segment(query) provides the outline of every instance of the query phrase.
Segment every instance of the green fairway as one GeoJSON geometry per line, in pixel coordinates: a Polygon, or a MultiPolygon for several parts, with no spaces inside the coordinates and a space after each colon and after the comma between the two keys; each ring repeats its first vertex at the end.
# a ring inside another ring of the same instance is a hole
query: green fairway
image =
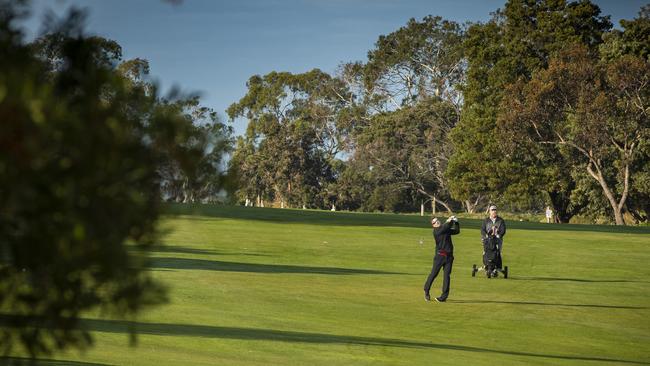
{"type": "MultiPolygon", "coordinates": [[[[650,228],[624,228],[609,226],[548,225],[509,221],[504,247],[504,264],[510,266],[510,279],[471,278],[472,263],[480,263],[479,220],[461,220],[461,234],[454,237],[455,259],[448,303],[424,302],[422,287],[431,266],[434,245],[427,217],[234,207],[174,205],[162,223],[167,232],[153,262],[154,275],[169,288],[170,303],[153,309],[137,320],[138,346],[129,347],[128,324],[122,321],[89,319],[87,323],[94,335],[97,346],[83,354],[72,352],[53,357],[62,360],[73,360],[75,365],[526,365],[650,365],[650,228]]],[[[443,278],[437,277],[431,295],[438,296],[443,278]]],[[[62,365],[60,361],[45,361],[43,365],[62,365]]]]}

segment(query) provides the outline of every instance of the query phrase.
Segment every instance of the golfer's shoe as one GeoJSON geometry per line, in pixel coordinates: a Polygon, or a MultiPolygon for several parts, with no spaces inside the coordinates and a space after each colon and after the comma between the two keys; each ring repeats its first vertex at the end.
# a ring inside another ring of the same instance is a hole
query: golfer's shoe
{"type": "Polygon", "coordinates": [[[431,300],[430,295],[431,294],[425,293],[424,298],[425,301],[429,302],[431,300]]]}
{"type": "Polygon", "coordinates": [[[437,302],[445,302],[446,300],[447,299],[443,299],[439,297],[436,297],[435,300],[437,302]]]}

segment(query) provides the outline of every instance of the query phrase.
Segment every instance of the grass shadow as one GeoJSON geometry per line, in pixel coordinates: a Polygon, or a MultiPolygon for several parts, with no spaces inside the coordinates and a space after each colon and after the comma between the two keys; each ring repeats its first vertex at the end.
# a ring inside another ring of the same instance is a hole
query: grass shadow
{"type": "Polygon", "coordinates": [[[91,363],[75,361],[60,360],[42,359],[36,359],[13,357],[6,357],[4,358],[0,357],[0,366],[112,366],[108,364],[91,363]]]}
{"type": "Polygon", "coordinates": [[[607,279],[602,280],[596,279],[583,279],[573,278],[539,277],[509,277],[510,280],[535,281],[550,281],[548,282],[559,281],[577,282],[586,283],[648,283],[649,281],[628,280],[618,279],[609,280],[607,279]]]}
{"type": "Polygon", "coordinates": [[[288,273],[299,274],[345,275],[388,275],[403,274],[403,273],[374,270],[331,267],[321,267],[292,265],[249,263],[186,258],[164,257],[151,258],[150,268],[155,269],[197,270],[203,270],[233,272],[262,273],[271,273],[284,274],[288,273]]]}
{"type": "Polygon", "coordinates": [[[128,333],[131,328],[140,334],[170,336],[179,336],[202,337],[220,339],[251,340],[328,344],[340,344],[374,346],[438,349],[454,351],[483,353],[564,360],[590,361],[611,363],[615,362],[628,364],[649,365],[650,363],[638,361],[601,357],[593,357],[574,355],[561,355],[530,352],[501,350],[477,347],[437,343],[413,341],[385,338],[352,336],[318,333],[253,328],[231,327],[158,323],[147,323],[107,320],[85,320],[84,324],[92,331],[111,333],[128,333]]]}
{"type": "Polygon", "coordinates": [[[223,253],[214,250],[200,249],[188,247],[177,245],[157,245],[147,248],[132,248],[131,250],[136,253],[168,253],[179,254],[202,255],[222,255],[223,253]]]}
{"type": "Polygon", "coordinates": [[[209,249],[202,249],[189,247],[185,247],[180,245],[171,244],[169,245],[156,245],[146,249],[138,248],[131,249],[135,252],[142,253],[146,252],[151,253],[168,253],[177,254],[200,255],[217,255],[222,256],[227,255],[252,256],[267,257],[272,255],[267,254],[255,253],[231,252],[226,252],[209,249]]]}
{"type": "MultiPolygon", "coordinates": [[[[83,319],[81,323],[85,330],[93,332],[130,334],[134,331],[138,334],[166,336],[199,337],[217,339],[227,339],[257,341],[271,341],[322,344],[337,344],[370,346],[416,348],[448,350],[453,351],[519,356],[563,360],[589,361],[610,363],[615,362],[627,364],[650,365],[648,362],[602,357],[596,357],[576,355],[562,355],[546,353],[502,350],[478,347],[449,344],[374,337],[350,336],[333,334],[254,328],[231,327],[204,325],[161,323],[150,323],[115,320],[91,319],[83,319]]],[[[0,314],[0,324],[7,322],[12,324],[13,315],[0,314]]],[[[65,365],[64,361],[45,360],[45,362],[60,362],[58,363],[45,363],[45,365],[65,365]]],[[[71,365],[87,366],[102,365],[85,363],[71,363],[71,365]]]]}
{"type": "Polygon", "coordinates": [[[181,246],[175,245],[157,245],[153,247],[148,251],[155,253],[170,253],[179,254],[202,255],[222,255],[224,254],[215,250],[201,249],[181,246]]]}
{"type": "Polygon", "coordinates": [[[551,306],[552,307],[579,307],[592,308],[615,309],[624,309],[641,310],[650,309],[650,307],[631,306],[619,305],[586,304],[572,304],[552,303],[536,302],[514,301],[483,300],[458,300],[453,299],[447,301],[452,303],[475,304],[496,304],[519,305],[551,306]]]}
{"type": "MultiPolygon", "coordinates": [[[[230,219],[253,220],[278,223],[338,226],[367,226],[390,227],[408,227],[430,229],[429,215],[422,217],[415,215],[342,212],[334,212],[315,210],[284,209],[200,204],[189,204],[167,203],[164,206],[166,214],[225,218],[230,219]]],[[[557,224],[551,225],[542,223],[522,222],[506,219],[509,229],[518,229],[548,231],[582,231],[637,234],[644,233],[650,233],[650,227],[601,225],[563,224],[557,224]]],[[[461,226],[465,228],[476,229],[480,228],[482,220],[474,219],[461,219],[461,226]]],[[[440,215],[440,217],[446,217],[446,213],[440,215]]]]}

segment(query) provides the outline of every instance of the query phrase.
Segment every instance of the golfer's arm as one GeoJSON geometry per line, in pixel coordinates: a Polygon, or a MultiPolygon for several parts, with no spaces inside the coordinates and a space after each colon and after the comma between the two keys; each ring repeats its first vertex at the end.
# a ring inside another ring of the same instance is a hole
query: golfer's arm
{"type": "Polygon", "coordinates": [[[458,222],[454,222],[450,230],[451,235],[455,235],[460,233],[460,226],[458,222]]]}
{"type": "Polygon", "coordinates": [[[449,233],[451,224],[451,222],[446,222],[441,226],[440,230],[440,234],[445,234],[449,233]]]}

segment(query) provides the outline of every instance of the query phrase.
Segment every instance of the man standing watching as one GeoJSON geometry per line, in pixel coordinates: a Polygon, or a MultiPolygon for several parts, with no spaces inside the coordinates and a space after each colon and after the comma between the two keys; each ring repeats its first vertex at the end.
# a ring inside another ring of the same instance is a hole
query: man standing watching
{"type": "Polygon", "coordinates": [[[482,242],[485,244],[487,240],[494,236],[497,240],[498,246],[498,254],[496,268],[501,270],[502,266],[502,260],[501,256],[503,244],[503,238],[506,233],[506,227],[505,222],[497,213],[497,207],[492,204],[489,208],[489,217],[485,219],[482,225],[481,230],[481,234],[482,242]]]}
{"type": "Polygon", "coordinates": [[[450,287],[450,276],[454,259],[453,254],[453,245],[451,235],[455,235],[459,233],[460,229],[458,221],[455,216],[450,216],[443,225],[437,218],[433,218],[431,222],[433,229],[433,234],[436,245],[436,252],[433,259],[433,267],[424,285],[425,301],[430,301],[430,296],[429,292],[433,282],[438,274],[441,268],[444,270],[444,276],[441,296],[435,298],[436,301],[443,302],[448,298],[450,287]]]}

